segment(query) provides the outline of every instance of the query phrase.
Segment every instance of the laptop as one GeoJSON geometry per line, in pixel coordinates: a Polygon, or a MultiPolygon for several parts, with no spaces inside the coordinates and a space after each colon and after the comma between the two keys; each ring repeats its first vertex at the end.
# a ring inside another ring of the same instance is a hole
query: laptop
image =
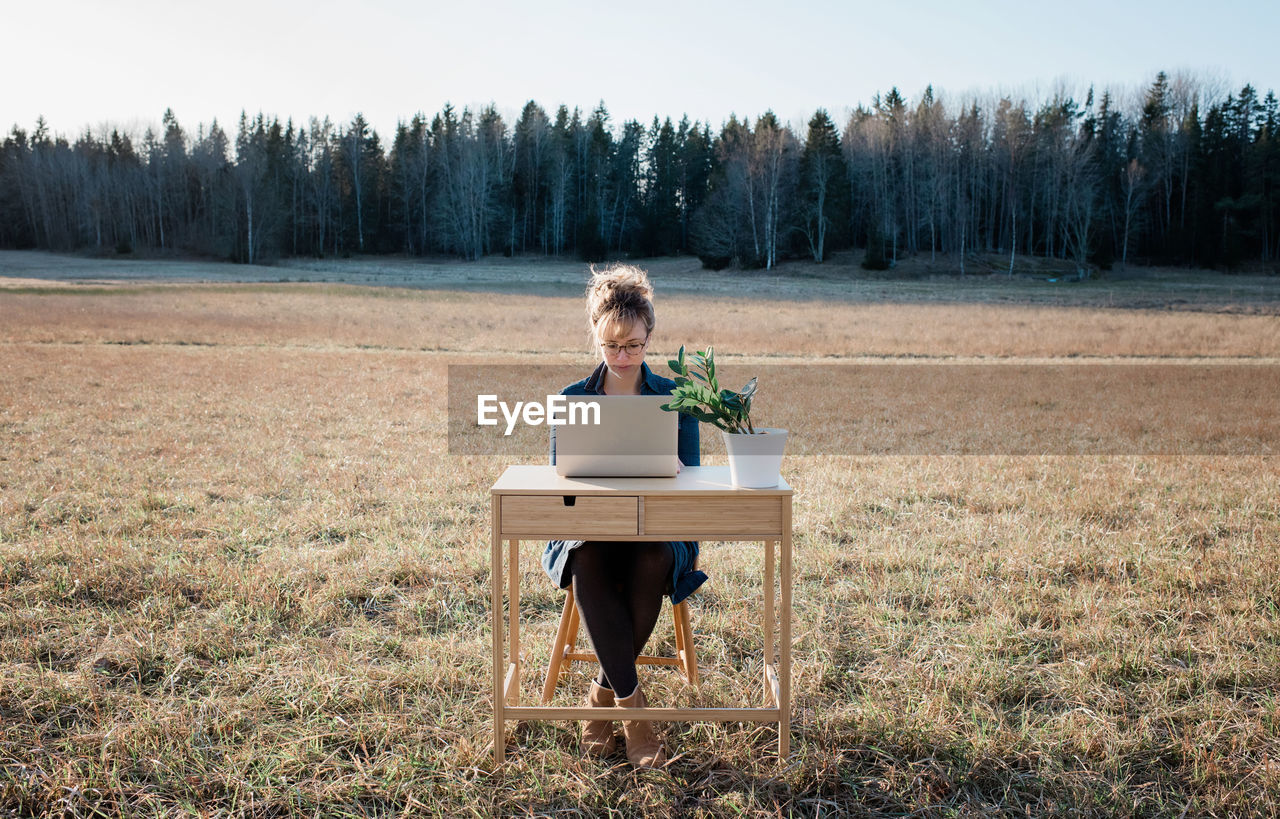
{"type": "Polygon", "coordinates": [[[565,477],[670,477],[677,474],[678,413],[661,410],[661,406],[671,400],[671,396],[573,396],[568,399],[569,409],[562,417],[569,422],[555,426],[556,446],[556,474],[565,477]],[[598,414],[590,405],[599,405],[598,414]]]}

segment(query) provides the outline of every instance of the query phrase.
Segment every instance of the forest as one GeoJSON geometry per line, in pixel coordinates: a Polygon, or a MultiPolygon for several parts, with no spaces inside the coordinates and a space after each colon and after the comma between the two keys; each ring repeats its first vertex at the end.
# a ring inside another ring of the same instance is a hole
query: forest
{"type": "Polygon", "coordinates": [[[707,267],[770,268],[787,259],[825,260],[835,251],[864,248],[864,267],[887,270],[905,256],[951,254],[962,274],[972,253],[1006,254],[1011,273],[1020,254],[1063,259],[1082,276],[1133,263],[1276,272],[1280,260],[1280,113],[1274,91],[1261,96],[1251,84],[1225,95],[1194,78],[1161,73],[1124,103],[1108,90],[1078,100],[1061,91],[1041,100],[1003,98],[949,105],[927,88],[914,102],[892,88],[837,123],[824,109],[814,113],[801,134],[769,111],[754,118],[732,116],[717,130],[684,117],[613,123],[603,101],[590,112],[561,106],[551,115],[533,100],[508,124],[494,106],[414,115],[386,140],[359,114],[346,124],[312,117],[305,125],[242,112],[233,137],[216,120],[189,132],[171,110],[143,134],[86,131],[73,140],[51,133],[42,117],[31,132],[14,125],[0,145],[0,247],[116,254],[189,254],[257,264],[288,256],[441,255],[474,260],[489,254],[603,257],[696,254],[707,267]]]}

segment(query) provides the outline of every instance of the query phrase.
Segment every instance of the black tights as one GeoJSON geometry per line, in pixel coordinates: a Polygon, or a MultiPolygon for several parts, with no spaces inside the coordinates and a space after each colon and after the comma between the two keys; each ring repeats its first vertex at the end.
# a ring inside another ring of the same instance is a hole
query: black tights
{"type": "Polygon", "coordinates": [[[570,567],[576,603],[601,667],[598,683],[622,696],[630,696],[638,684],[635,662],[652,633],[662,606],[662,595],[670,580],[674,559],[670,545],[664,542],[610,542],[588,541],[573,551],[570,567]]]}

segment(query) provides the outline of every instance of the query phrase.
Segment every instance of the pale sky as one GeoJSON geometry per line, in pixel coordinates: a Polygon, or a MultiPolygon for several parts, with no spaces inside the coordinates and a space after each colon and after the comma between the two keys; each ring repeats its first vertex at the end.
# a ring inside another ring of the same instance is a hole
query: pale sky
{"type": "Polygon", "coordinates": [[[552,117],[559,103],[589,111],[603,98],[616,125],[634,117],[647,125],[655,115],[710,121],[715,129],[732,113],[753,117],[770,108],[785,121],[801,124],[817,107],[826,107],[840,123],[851,108],[896,85],[912,101],[931,83],[948,101],[1007,92],[1039,102],[1060,84],[1081,96],[1090,84],[1124,93],[1148,85],[1160,69],[1205,77],[1226,92],[1251,81],[1261,92],[1280,88],[1280,3],[1244,0],[1137,2],[1092,0],[1046,3],[1023,0],[872,2],[745,0],[657,0],[635,5],[567,0],[464,2],[225,0],[192,4],[183,0],[2,0],[4,81],[0,89],[0,128],[31,128],[42,113],[54,131],[71,136],[109,124],[142,131],[171,107],[189,133],[216,117],[232,136],[241,109],[305,122],[312,115],[344,123],[361,111],[389,144],[396,122],[421,111],[431,116],[449,101],[458,109],[494,103],[511,124],[526,101],[534,98],[552,117]]]}

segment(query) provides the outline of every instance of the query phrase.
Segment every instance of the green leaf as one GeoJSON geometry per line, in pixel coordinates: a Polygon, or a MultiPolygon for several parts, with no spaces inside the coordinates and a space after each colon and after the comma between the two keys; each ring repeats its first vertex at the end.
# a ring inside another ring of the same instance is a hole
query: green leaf
{"type": "Polygon", "coordinates": [[[682,376],[688,376],[688,371],[685,359],[685,347],[682,345],[679,349],[677,358],[668,361],[669,368],[674,372],[682,376]]]}

